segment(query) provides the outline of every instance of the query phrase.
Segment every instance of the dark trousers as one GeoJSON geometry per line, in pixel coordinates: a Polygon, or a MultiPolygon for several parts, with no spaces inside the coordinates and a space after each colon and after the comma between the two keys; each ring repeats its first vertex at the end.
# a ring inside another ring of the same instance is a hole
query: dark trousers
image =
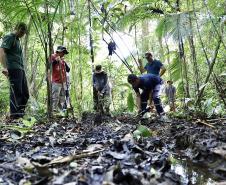
{"type": "MultiPolygon", "coordinates": [[[[152,92],[152,97],[156,110],[159,115],[163,113],[164,113],[164,111],[161,103],[160,96],[160,92],[161,84],[159,84],[155,86],[152,92]]],[[[141,108],[143,112],[145,110],[147,106],[147,102],[149,98],[149,93],[150,95],[151,90],[144,90],[141,94],[141,108]]]]}
{"type": "Polygon", "coordinates": [[[99,100],[98,92],[94,87],[93,89],[93,96],[94,106],[94,110],[97,111],[100,109],[102,110],[103,108],[100,103],[99,100]]]}
{"type": "Polygon", "coordinates": [[[10,90],[10,116],[14,118],[16,118],[23,117],[26,105],[28,101],[29,97],[29,93],[28,89],[26,76],[24,70],[16,69],[9,69],[8,72],[9,72],[10,90]]]}

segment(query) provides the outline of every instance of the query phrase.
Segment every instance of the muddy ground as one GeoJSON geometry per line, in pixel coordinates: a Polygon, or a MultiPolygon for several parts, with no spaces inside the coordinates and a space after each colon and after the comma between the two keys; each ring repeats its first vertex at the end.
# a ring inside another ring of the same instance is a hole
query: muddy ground
{"type": "MultiPolygon", "coordinates": [[[[147,119],[140,122],[130,115],[122,115],[115,117],[99,117],[91,113],[84,113],[82,120],[74,119],[56,119],[47,123],[37,123],[29,132],[25,132],[7,127],[0,127],[0,185],[7,185],[16,184],[23,185],[36,184],[97,185],[149,185],[200,184],[226,184],[226,121],[223,119],[207,120],[205,121],[197,119],[187,121],[180,119],[173,119],[172,117],[170,122],[161,122],[156,119],[147,119]],[[135,138],[133,132],[140,124],[147,126],[150,130],[152,136],[146,137],[135,138]]],[[[15,125],[21,125],[21,123],[12,123],[15,125]]]]}

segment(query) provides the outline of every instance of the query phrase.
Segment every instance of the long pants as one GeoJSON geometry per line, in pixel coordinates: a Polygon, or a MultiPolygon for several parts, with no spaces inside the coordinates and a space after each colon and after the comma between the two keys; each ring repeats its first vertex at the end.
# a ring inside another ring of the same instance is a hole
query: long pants
{"type": "Polygon", "coordinates": [[[29,91],[28,89],[26,76],[24,70],[18,69],[8,69],[9,74],[10,90],[10,116],[16,118],[23,117],[26,105],[28,101],[29,97],[29,91]]]}
{"type": "Polygon", "coordinates": [[[62,87],[62,83],[57,83],[53,82],[52,85],[52,107],[55,112],[58,108],[61,110],[64,108],[65,102],[65,96],[66,82],[65,84],[64,82],[62,87]]]}
{"type": "Polygon", "coordinates": [[[98,95],[98,91],[94,90],[94,110],[97,111],[104,113],[109,113],[111,101],[110,98],[110,94],[108,93],[104,93],[103,96],[98,95]]]}
{"type": "MultiPolygon", "coordinates": [[[[164,113],[164,112],[161,102],[160,98],[160,94],[161,84],[159,84],[155,86],[152,92],[152,97],[156,110],[159,115],[163,113],[164,113]]],[[[150,95],[151,90],[144,90],[141,94],[141,108],[143,112],[145,110],[147,106],[147,102],[149,98],[149,93],[150,95]]]]}

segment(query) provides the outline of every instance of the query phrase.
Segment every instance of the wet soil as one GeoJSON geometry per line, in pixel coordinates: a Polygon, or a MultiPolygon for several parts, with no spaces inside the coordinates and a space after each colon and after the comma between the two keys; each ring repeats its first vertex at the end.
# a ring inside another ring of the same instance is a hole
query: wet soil
{"type": "MultiPolygon", "coordinates": [[[[122,115],[115,117],[108,117],[92,114],[94,113],[84,113],[81,120],[75,119],[56,119],[47,123],[37,123],[29,132],[25,133],[10,129],[0,128],[0,185],[17,184],[43,184],[94,185],[148,185],[163,184],[167,185],[182,184],[226,184],[226,124],[225,120],[216,119],[214,122],[200,120],[196,119],[188,121],[180,119],[173,119],[169,122],[161,122],[156,119],[148,119],[140,121],[129,115],[122,115]],[[153,136],[134,139],[133,132],[137,128],[139,124],[146,125],[150,130],[153,136]]],[[[21,123],[13,123],[16,124],[21,125],[21,123]]]]}

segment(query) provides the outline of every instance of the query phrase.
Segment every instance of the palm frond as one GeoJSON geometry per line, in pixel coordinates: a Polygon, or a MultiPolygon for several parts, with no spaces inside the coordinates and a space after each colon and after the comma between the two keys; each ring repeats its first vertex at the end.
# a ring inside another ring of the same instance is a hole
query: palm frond
{"type": "Polygon", "coordinates": [[[171,72],[171,77],[174,82],[175,82],[182,78],[181,70],[182,64],[180,59],[179,54],[176,54],[173,60],[172,61],[172,62],[169,67],[169,69],[171,72]]]}
{"type": "Polygon", "coordinates": [[[176,41],[177,41],[182,38],[184,38],[191,34],[191,29],[189,23],[189,16],[191,16],[192,11],[186,11],[188,12],[184,12],[175,14],[171,14],[165,15],[165,17],[160,20],[156,29],[156,33],[159,38],[167,37],[171,37],[176,41]]]}
{"type": "Polygon", "coordinates": [[[146,19],[150,19],[158,17],[164,14],[164,8],[163,3],[155,1],[149,2],[151,1],[144,2],[143,0],[143,2],[139,4],[132,9],[127,12],[117,23],[119,29],[121,29],[127,27],[128,25],[135,24],[140,21],[146,19]]]}

